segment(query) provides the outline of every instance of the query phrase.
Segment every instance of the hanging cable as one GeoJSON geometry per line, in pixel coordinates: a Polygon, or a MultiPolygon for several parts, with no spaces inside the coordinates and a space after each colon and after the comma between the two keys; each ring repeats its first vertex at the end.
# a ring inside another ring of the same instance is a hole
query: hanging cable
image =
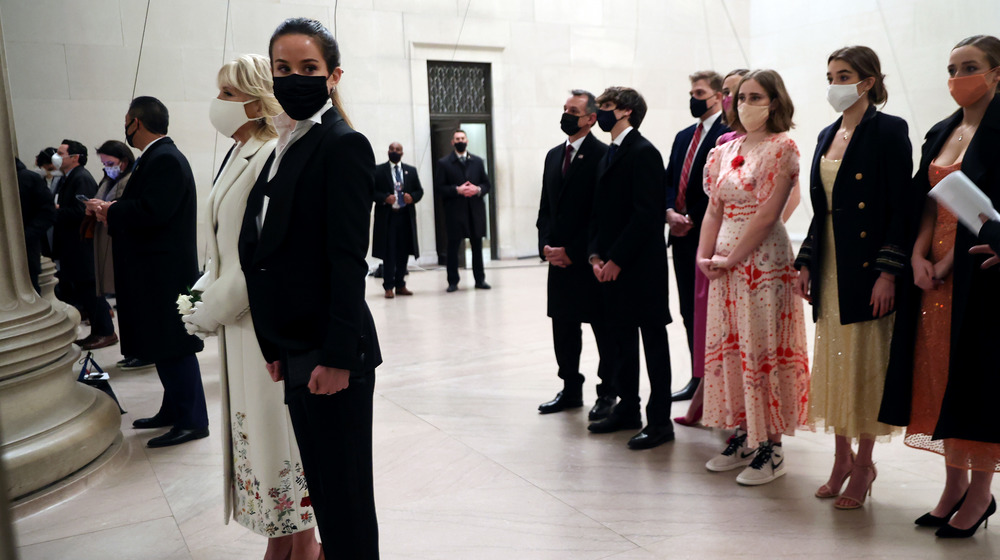
{"type": "Polygon", "coordinates": [[[136,89],[140,66],[144,43],[144,39],[147,25],[151,0],[147,0],[147,4],[145,14],[143,28],[140,43],[140,47],[136,66],[136,70],[133,85],[132,93],[130,99],[134,99],[136,89]]]}

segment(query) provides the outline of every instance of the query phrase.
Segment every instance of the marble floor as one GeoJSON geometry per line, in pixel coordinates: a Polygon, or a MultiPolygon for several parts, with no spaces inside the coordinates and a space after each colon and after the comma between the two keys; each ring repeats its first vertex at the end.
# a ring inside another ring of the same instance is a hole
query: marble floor
{"type": "MultiPolygon", "coordinates": [[[[972,540],[941,541],[911,522],[936,502],[945,470],[938,456],[905,448],[899,439],[876,447],[879,475],[872,498],[861,511],[838,511],[812,494],[826,477],[833,453],[832,436],[806,432],[785,440],[788,475],[764,487],[739,487],[734,480],[738,471],[711,474],[702,465],[723,448],[725,435],[705,429],[677,427],[677,441],[649,451],[630,451],[624,446],[631,433],[589,435],[585,409],[540,417],[535,408],[559,390],[545,309],[545,269],[529,261],[495,262],[487,275],[493,291],[473,291],[466,271],[460,292],[446,295],[444,270],[412,271],[408,285],[417,295],[386,301],[379,280],[369,278],[368,300],[378,326],[385,362],[379,369],[375,396],[374,463],[383,559],[600,559],[635,560],[666,558],[1000,558],[1000,530],[981,530],[972,540]]],[[[111,366],[112,384],[128,413],[122,416],[123,456],[90,480],[86,491],[19,520],[15,529],[23,559],[179,560],[260,559],[266,541],[235,524],[222,524],[222,447],[216,431],[210,438],[167,449],[145,449],[150,433],[131,430],[132,419],[156,412],[161,390],[154,371],[121,372],[112,366],[120,357],[116,346],[96,352],[100,363],[111,366]]],[[[200,357],[213,423],[220,422],[217,348],[211,342],[200,357]]],[[[680,322],[669,326],[676,389],[686,383],[689,369],[680,322]]],[[[582,371],[595,372],[597,349],[586,334],[582,371]]]]}

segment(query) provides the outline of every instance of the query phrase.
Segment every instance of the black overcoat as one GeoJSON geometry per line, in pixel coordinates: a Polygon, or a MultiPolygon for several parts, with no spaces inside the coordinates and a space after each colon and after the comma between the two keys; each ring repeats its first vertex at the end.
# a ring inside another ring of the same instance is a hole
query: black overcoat
{"type": "Polygon", "coordinates": [[[400,163],[403,175],[403,192],[411,195],[413,202],[395,211],[391,204],[386,204],[385,199],[394,193],[395,180],[392,176],[392,167],[390,163],[386,162],[375,167],[374,178],[374,214],[372,256],[376,258],[384,259],[387,251],[387,243],[388,221],[394,212],[408,214],[412,237],[412,246],[405,248],[397,248],[397,250],[404,250],[415,257],[419,257],[419,248],[417,236],[415,204],[422,199],[424,192],[416,168],[406,164],[400,163]]]}
{"type": "Polygon", "coordinates": [[[56,222],[53,228],[53,249],[54,257],[59,263],[61,277],[76,281],[94,280],[93,240],[85,238],[81,235],[81,224],[85,215],[85,204],[75,197],[81,194],[91,199],[96,195],[98,184],[87,169],[82,165],[73,169],[59,182],[57,192],[57,211],[56,222]]]}
{"type": "Polygon", "coordinates": [[[463,165],[456,153],[452,153],[438,160],[434,177],[434,182],[436,195],[442,197],[445,214],[447,235],[450,239],[486,236],[486,210],[483,198],[491,192],[491,185],[482,158],[468,153],[467,162],[463,165]],[[456,188],[468,181],[482,189],[478,196],[467,197],[457,193],[456,188]]]}

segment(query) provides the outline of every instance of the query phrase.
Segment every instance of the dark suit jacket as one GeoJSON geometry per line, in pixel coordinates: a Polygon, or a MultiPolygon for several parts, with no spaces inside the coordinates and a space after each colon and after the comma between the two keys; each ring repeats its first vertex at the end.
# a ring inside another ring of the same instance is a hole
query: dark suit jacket
{"type": "Polygon", "coordinates": [[[81,194],[93,199],[97,191],[97,183],[87,169],[81,165],[75,168],[58,183],[58,205],[56,221],[53,230],[53,249],[55,258],[59,260],[60,276],[79,281],[94,279],[94,265],[92,239],[84,239],[81,234],[80,227],[85,215],[85,205],[75,197],[81,194]]]}
{"type": "MultiPolygon", "coordinates": [[[[374,156],[367,138],[350,128],[334,107],[324,113],[321,121],[287,149],[273,180],[267,181],[274,155],[269,158],[249,196],[239,242],[240,262],[246,278],[252,319],[266,361],[275,362],[285,353],[294,354],[319,350],[318,364],[351,371],[353,378],[374,370],[381,361],[374,323],[365,301],[369,226],[374,188],[374,156]],[[262,229],[258,235],[257,221],[266,193],[270,200],[262,229]]],[[[308,379],[289,379],[289,388],[300,388],[308,383],[308,379]]]]}
{"type": "Polygon", "coordinates": [[[545,157],[540,206],[537,220],[539,255],[544,260],[544,246],[564,247],[572,263],[568,268],[550,266],[548,272],[548,298],[547,313],[549,317],[571,318],[584,322],[591,322],[599,317],[599,285],[588,262],[588,235],[599,166],[607,151],[607,146],[588,133],[581,144],[564,177],[561,172],[566,149],[565,141],[551,149],[545,157]]]}
{"type": "MultiPolygon", "coordinates": [[[[909,141],[907,124],[901,118],[879,112],[871,105],[856,129],[843,158],[833,189],[833,209],[827,209],[827,198],[820,176],[820,162],[840,127],[842,117],[821,131],[813,158],[810,180],[810,196],[814,215],[806,238],[802,244],[795,263],[797,269],[805,265],[809,268],[814,321],[819,317],[819,297],[824,273],[822,267],[827,215],[832,212],[837,264],[837,282],[841,325],[872,320],[871,291],[882,271],[901,277],[908,265],[912,244],[908,247],[909,199],[913,198],[912,183],[912,147],[909,141]]],[[[897,298],[903,287],[903,277],[897,280],[897,298]]]]}
{"type": "Polygon", "coordinates": [[[40,249],[47,230],[56,222],[56,211],[53,199],[44,179],[38,174],[28,169],[20,160],[16,158],[16,168],[19,190],[22,221],[29,259],[33,258],[37,261],[40,257],[40,249]]]}
{"type": "Polygon", "coordinates": [[[114,242],[113,259],[122,353],[127,356],[154,362],[191,355],[203,349],[202,340],[186,332],[176,306],[177,296],[187,292],[199,277],[196,237],[197,197],[195,182],[189,163],[169,137],[165,137],[148,146],[136,163],[126,190],[108,210],[108,231],[114,242]]]}
{"type": "Polygon", "coordinates": [[[385,203],[385,199],[394,193],[395,179],[392,175],[392,163],[386,162],[375,167],[374,205],[375,203],[372,254],[376,258],[385,258],[387,243],[388,222],[393,213],[404,213],[409,216],[413,242],[412,247],[396,249],[403,250],[419,258],[419,250],[416,227],[415,204],[422,199],[424,192],[416,168],[401,162],[403,177],[402,191],[411,195],[413,202],[398,210],[393,210],[392,205],[385,203]]]}
{"type": "Polygon", "coordinates": [[[662,158],[658,150],[636,130],[632,128],[609,163],[606,157],[601,159],[590,227],[588,255],[597,255],[606,262],[613,261],[622,268],[618,280],[601,284],[609,320],[628,325],[668,324],[671,320],[668,308],[668,275],[663,213],[665,208],[664,171],[662,158]]]}
{"type": "MultiPolygon", "coordinates": [[[[685,192],[687,212],[694,225],[686,237],[693,237],[696,241],[700,233],[701,224],[708,205],[709,199],[703,188],[703,172],[708,153],[714,147],[719,136],[730,131],[720,116],[705,134],[692,163],[688,184],[685,192]]],[[[676,208],[676,196],[687,151],[699,123],[679,131],[674,140],[665,174],[666,184],[666,208],[676,208]]]]}
{"type": "Polygon", "coordinates": [[[456,153],[452,153],[438,160],[434,176],[435,193],[442,198],[445,212],[447,233],[449,238],[483,237],[487,236],[486,227],[486,210],[483,198],[490,193],[491,187],[482,158],[468,153],[467,163],[464,167],[456,153]],[[482,188],[480,196],[466,197],[456,192],[456,187],[467,181],[482,188]]]}

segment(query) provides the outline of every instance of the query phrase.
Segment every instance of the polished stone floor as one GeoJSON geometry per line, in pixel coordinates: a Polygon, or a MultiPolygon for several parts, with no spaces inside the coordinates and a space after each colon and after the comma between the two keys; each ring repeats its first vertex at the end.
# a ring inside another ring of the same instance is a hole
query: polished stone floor
{"type": "MultiPolygon", "coordinates": [[[[416,296],[384,300],[379,280],[369,278],[368,300],[378,326],[385,362],[378,372],[375,401],[375,476],[383,559],[602,559],[631,560],[664,558],[1000,558],[1000,529],[981,530],[972,540],[944,542],[911,522],[936,502],[944,472],[941,457],[905,448],[898,439],[876,448],[879,476],[871,499],[861,511],[835,511],[830,500],[817,500],[812,494],[825,480],[833,453],[832,436],[806,432],[785,440],[788,475],[766,486],[751,488],[735,485],[736,472],[711,474],[702,464],[722,449],[725,435],[705,429],[677,427],[677,441],[649,451],[632,452],[624,445],[631,433],[589,435],[584,410],[545,416],[536,414],[536,405],[552,397],[559,388],[545,308],[545,269],[528,261],[497,263],[487,272],[493,291],[472,290],[468,271],[459,292],[446,295],[444,271],[412,271],[408,284],[416,296]]],[[[88,482],[88,490],[17,522],[20,553],[24,559],[260,559],[265,540],[234,524],[222,524],[222,444],[217,436],[173,448],[153,450],[143,446],[152,433],[131,430],[132,419],[156,412],[161,390],[154,371],[120,372],[112,366],[113,386],[128,413],[122,417],[125,457],[88,482]]],[[[217,349],[212,342],[200,356],[213,423],[220,422],[217,349]]],[[[680,322],[669,326],[676,389],[686,383],[689,369],[680,322]]],[[[591,337],[586,334],[582,371],[594,372],[597,354],[591,337]]],[[[120,358],[115,347],[96,352],[100,362],[109,366],[120,358]]]]}

